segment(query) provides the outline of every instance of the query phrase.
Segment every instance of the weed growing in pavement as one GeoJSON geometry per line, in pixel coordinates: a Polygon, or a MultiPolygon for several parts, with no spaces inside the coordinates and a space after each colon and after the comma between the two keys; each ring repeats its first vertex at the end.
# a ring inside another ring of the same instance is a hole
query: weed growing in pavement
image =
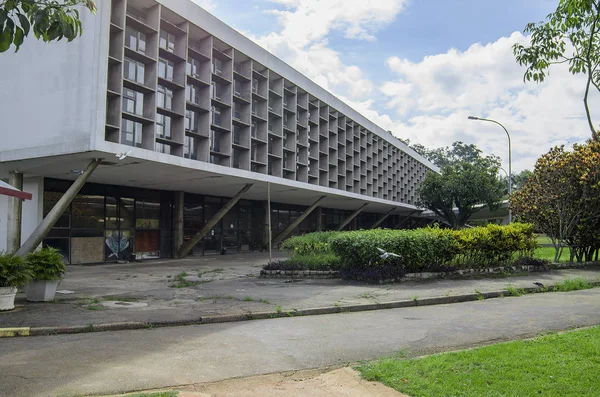
{"type": "Polygon", "coordinates": [[[418,296],[416,295],[414,295],[410,297],[411,299],[412,300],[416,302],[418,301],[418,296]]]}
{"type": "Polygon", "coordinates": [[[566,279],[556,284],[553,290],[560,292],[567,292],[571,291],[589,289],[593,287],[584,279],[580,277],[576,277],[578,278],[566,279]]]}
{"type": "Polygon", "coordinates": [[[103,298],[105,299],[104,300],[108,301],[112,301],[131,302],[135,302],[139,301],[139,299],[134,297],[122,296],[108,296],[103,298]]]}
{"type": "Polygon", "coordinates": [[[373,295],[369,293],[366,292],[360,295],[361,298],[370,299],[375,299],[377,298],[373,295]]]}
{"type": "Polygon", "coordinates": [[[260,299],[259,302],[266,304],[270,304],[270,301],[266,299],[260,299]]]}
{"type": "Polygon", "coordinates": [[[185,279],[188,275],[189,274],[184,271],[176,275],[173,280],[169,286],[172,288],[187,288],[206,283],[211,281],[213,280],[206,280],[190,281],[185,279]]]}
{"type": "Polygon", "coordinates": [[[475,292],[477,295],[477,299],[480,301],[484,300],[485,298],[483,294],[482,294],[480,290],[476,289],[475,288],[475,292]]]}
{"type": "Polygon", "coordinates": [[[247,296],[243,298],[244,301],[248,302],[252,302],[255,300],[252,297],[248,296],[247,296]]]}
{"type": "Polygon", "coordinates": [[[506,289],[508,296],[514,296],[516,297],[521,296],[525,294],[525,291],[522,289],[516,288],[516,287],[512,285],[508,285],[506,289]]]}
{"type": "Polygon", "coordinates": [[[99,311],[107,309],[102,305],[100,304],[101,300],[101,299],[97,297],[91,298],[93,297],[84,297],[80,299],[79,298],[78,305],[88,310],[95,311],[99,311]]]}
{"type": "Polygon", "coordinates": [[[224,269],[222,268],[219,268],[210,270],[203,271],[199,271],[196,275],[200,278],[204,276],[204,275],[215,274],[224,272],[224,269]]]}
{"type": "Polygon", "coordinates": [[[94,311],[101,311],[106,309],[106,307],[100,304],[90,304],[92,305],[88,305],[85,307],[87,310],[94,311]]]}

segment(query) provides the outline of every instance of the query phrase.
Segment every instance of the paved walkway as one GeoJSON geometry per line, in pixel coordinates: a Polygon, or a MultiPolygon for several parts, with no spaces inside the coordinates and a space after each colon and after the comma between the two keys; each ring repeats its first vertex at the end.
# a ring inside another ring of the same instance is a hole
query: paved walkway
{"type": "MultiPolygon", "coordinates": [[[[244,315],[251,317],[252,313],[286,311],[328,307],[334,308],[402,301],[422,301],[434,297],[453,297],[504,290],[510,284],[520,288],[532,288],[535,282],[551,285],[568,278],[583,277],[591,281],[600,281],[600,267],[553,271],[519,276],[463,279],[444,279],[406,282],[398,284],[377,285],[341,280],[299,280],[258,278],[260,271],[268,256],[262,253],[189,258],[179,260],[155,261],[126,264],[111,264],[92,266],[70,266],[66,277],[59,286],[59,290],[74,292],[70,294],[58,294],[55,303],[28,303],[22,294],[18,294],[16,310],[9,312],[0,312],[0,328],[13,327],[49,327],[131,322],[161,323],[166,322],[198,322],[198,318],[214,315],[244,315]],[[181,288],[172,287],[175,278],[183,272],[187,273],[189,279],[198,281],[197,285],[181,288]]],[[[278,253],[273,256],[280,259],[284,254],[278,253]]]]}
{"type": "Polygon", "coordinates": [[[202,384],[228,379],[304,369],[347,366],[357,362],[394,354],[403,351],[411,356],[491,342],[532,336],[542,332],[600,324],[600,288],[562,293],[533,294],[524,296],[444,305],[328,315],[270,319],[233,323],[109,332],[4,339],[0,341],[0,367],[0,396],[53,397],[71,397],[163,388],[174,388],[186,391],[203,391],[202,384]]]}

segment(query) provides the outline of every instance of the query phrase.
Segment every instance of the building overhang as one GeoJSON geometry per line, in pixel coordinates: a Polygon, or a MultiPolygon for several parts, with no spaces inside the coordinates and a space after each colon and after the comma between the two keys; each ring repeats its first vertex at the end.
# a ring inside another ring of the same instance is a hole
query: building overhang
{"type": "Polygon", "coordinates": [[[363,211],[373,213],[386,213],[395,208],[394,215],[407,215],[417,208],[413,205],[369,197],[332,188],[319,186],[243,170],[220,166],[209,163],[186,159],[142,149],[130,148],[133,152],[121,161],[114,154],[121,152],[125,146],[107,143],[111,151],[91,151],[22,159],[0,163],[0,179],[6,179],[10,170],[19,170],[26,177],[43,177],[67,180],[76,180],[79,171],[83,170],[92,159],[99,158],[104,160],[88,180],[92,183],[171,191],[182,191],[190,193],[226,197],[233,197],[245,183],[253,183],[252,188],[244,195],[244,199],[267,201],[267,186],[270,182],[271,200],[278,203],[307,206],[323,195],[328,196],[322,203],[322,207],[346,210],[355,210],[365,203],[369,204],[363,211]]]}

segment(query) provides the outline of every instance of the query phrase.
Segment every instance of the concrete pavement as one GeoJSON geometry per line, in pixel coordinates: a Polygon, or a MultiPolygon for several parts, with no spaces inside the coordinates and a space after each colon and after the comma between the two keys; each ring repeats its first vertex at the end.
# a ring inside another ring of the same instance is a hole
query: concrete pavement
{"type": "MultiPolygon", "coordinates": [[[[567,278],[582,277],[590,281],[600,281],[600,267],[594,266],[584,269],[569,269],[507,277],[447,279],[412,281],[397,284],[377,285],[341,280],[300,280],[259,278],[260,269],[267,260],[265,253],[188,258],[180,260],[156,261],[127,264],[110,264],[91,266],[70,266],[66,277],[58,289],[72,291],[72,294],[58,294],[56,303],[27,303],[22,294],[18,294],[16,310],[9,312],[0,312],[0,328],[15,327],[48,327],[79,326],[82,331],[91,329],[89,325],[137,322],[137,328],[150,324],[186,322],[198,323],[209,316],[222,315],[243,318],[256,318],[259,312],[291,311],[315,308],[344,309],[365,309],[381,303],[400,302],[425,302],[427,298],[469,296],[476,300],[475,292],[485,293],[503,291],[509,284],[521,288],[535,287],[533,282],[541,282],[546,285],[552,285],[567,278]],[[173,279],[183,271],[199,283],[185,288],[172,288],[173,279]]],[[[276,253],[274,258],[283,257],[282,253],[276,253]]]]}
{"type": "Polygon", "coordinates": [[[413,355],[535,335],[540,332],[600,324],[600,288],[566,293],[547,293],[446,305],[330,315],[271,319],[260,321],[140,330],[6,339],[0,341],[0,356],[7,359],[0,361],[0,385],[5,396],[49,397],[115,393],[155,388],[174,387],[185,390],[186,386],[238,377],[331,366],[341,366],[361,360],[372,359],[407,349],[413,355]]]}

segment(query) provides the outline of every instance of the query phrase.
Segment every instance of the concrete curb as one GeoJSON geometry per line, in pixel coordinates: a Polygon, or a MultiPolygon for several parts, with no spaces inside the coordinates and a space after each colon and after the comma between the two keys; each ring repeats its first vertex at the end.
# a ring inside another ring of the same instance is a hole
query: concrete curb
{"type": "MultiPolygon", "coordinates": [[[[0,328],[0,338],[23,336],[38,336],[68,334],[109,331],[128,330],[151,328],[193,325],[213,324],[277,318],[320,315],[357,312],[423,306],[439,305],[474,301],[484,299],[490,299],[508,296],[506,290],[450,296],[432,297],[420,299],[342,306],[333,306],[284,311],[273,311],[237,314],[213,315],[181,320],[150,322],[126,322],[65,326],[0,328]]],[[[526,294],[549,292],[536,287],[530,288],[518,288],[526,294]]],[[[593,287],[600,287],[600,281],[588,283],[593,287]]],[[[551,284],[547,289],[554,288],[551,284]]]]}

